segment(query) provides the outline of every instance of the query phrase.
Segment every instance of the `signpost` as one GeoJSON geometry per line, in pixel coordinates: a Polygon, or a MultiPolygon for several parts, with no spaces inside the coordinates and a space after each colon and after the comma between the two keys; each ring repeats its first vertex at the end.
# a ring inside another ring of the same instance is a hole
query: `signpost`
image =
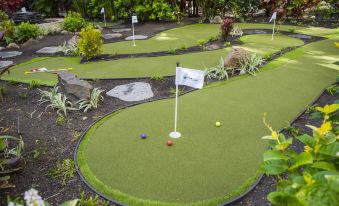
{"type": "Polygon", "coordinates": [[[137,16],[132,16],[132,23],[133,37],[133,46],[136,46],[135,42],[135,38],[134,25],[136,23],[138,23],[138,19],[137,16]]]}

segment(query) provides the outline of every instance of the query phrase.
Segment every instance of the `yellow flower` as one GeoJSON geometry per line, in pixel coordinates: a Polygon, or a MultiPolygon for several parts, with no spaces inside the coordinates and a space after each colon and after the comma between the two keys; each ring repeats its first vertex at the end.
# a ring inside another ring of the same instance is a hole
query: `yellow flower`
{"type": "Polygon", "coordinates": [[[308,153],[312,152],[314,150],[312,148],[307,145],[305,146],[304,147],[304,151],[308,153]]]}
{"type": "Polygon", "coordinates": [[[323,137],[324,136],[330,131],[332,130],[332,127],[331,122],[325,122],[327,123],[323,123],[320,128],[317,129],[317,134],[318,132],[319,136],[323,137]]]}
{"type": "Polygon", "coordinates": [[[271,135],[274,140],[278,140],[278,133],[276,131],[272,131],[271,135]]]}
{"type": "Polygon", "coordinates": [[[335,42],[336,47],[339,48],[339,42],[335,42]]]}

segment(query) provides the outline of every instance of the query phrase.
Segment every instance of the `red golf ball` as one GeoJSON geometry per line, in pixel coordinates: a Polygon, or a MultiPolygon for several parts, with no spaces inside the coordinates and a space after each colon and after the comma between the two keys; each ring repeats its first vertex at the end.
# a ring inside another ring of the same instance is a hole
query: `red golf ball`
{"type": "Polygon", "coordinates": [[[169,140],[167,142],[167,146],[172,146],[173,145],[173,141],[169,140]]]}

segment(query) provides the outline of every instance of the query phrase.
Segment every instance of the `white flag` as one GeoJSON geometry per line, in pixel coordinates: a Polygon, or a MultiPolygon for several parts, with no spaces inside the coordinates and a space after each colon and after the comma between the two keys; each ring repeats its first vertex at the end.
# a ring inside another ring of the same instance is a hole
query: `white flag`
{"type": "Polygon", "coordinates": [[[132,16],[132,23],[138,23],[138,19],[137,16],[132,16]]]}
{"type": "Polygon", "coordinates": [[[105,9],[103,7],[100,12],[102,14],[106,13],[105,12],[105,9]]]}
{"type": "Polygon", "coordinates": [[[199,70],[190,69],[178,67],[176,69],[176,79],[175,81],[176,85],[184,85],[195,88],[202,89],[203,87],[204,81],[204,77],[205,75],[203,71],[199,70]]]}
{"type": "Polygon", "coordinates": [[[271,21],[276,19],[277,17],[277,12],[274,12],[269,22],[270,24],[271,21]]]}

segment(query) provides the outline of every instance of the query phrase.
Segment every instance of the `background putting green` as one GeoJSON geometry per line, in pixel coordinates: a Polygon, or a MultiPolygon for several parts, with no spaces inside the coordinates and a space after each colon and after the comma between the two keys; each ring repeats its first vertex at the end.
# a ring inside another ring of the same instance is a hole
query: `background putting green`
{"type": "MultiPolygon", "coordinates": [[[[2,78],[6,80],[16,80],[22,82],[39,81],[44,84],[50,85],[54,85],[57,81],[56,75],[52,74],[44,73],[25,75],[24,72],[34,68],[46,67],[50,69],[71,68],[75,69],[71,72],[76,74],[81,78],[117,78],[140,77],[165,76],[170,75],[174,75],[176,62],[181,62],[183,67],[187,67],[199,69],[204,69],[212,66],[216,66],[219,63],[220,57],[224,57],[231,49],[225,49],[180,55],[157,57],[124,59],[112,61],[106,61],[94,62],[83,64],[79,64],[79,58],[75,57],[50,57],[36,58],[28,62],[13,67],[10,74],[5,74],[2,78]]],[[[271,36],[268,34],[261,34],[241,37],[245,44],[240,46],[262,55],[276,52],[287,46],[296,46],[304,44],[301,40],[283,35],[277,35],[274,42],[271,41],[271,36]]]]}
{"type": "Polygon", "coordinates": [[[333,43],[338,38],[310,44],[282,57],[266,66],[256,77],[245,76],[236,78],[230,81],[215,84],[204,89],[179,97],[179,130],[183,135],[182,139],[175,140],[174,146],[169,148],[164,145],[172,128],[174,100],[165,100],[144,104],[127,109],[105,119],[94,127],[85,137],[78,150],[78,164],[85,178],[99,191],[114,199],[130,205],[161,205],[169,202],[186,205],[190,203],[198,205],[216,205],[232,197],[231,192],[237,191],[255,175],[262,158],[262,152],[267,148],[260,137],[270,132],[263,126],[261,120],[264,112],[267,112],[269,121],[275,129],[280,129],[301,112],[325,87],[334,82],[339,68],[333,64],[339,57],[338,50],[333,43]],[[148,140],[142,140],[138,137],[142,132],[149,135],[148,140]],[[217,129],[214,125],[216,121],[222,121],[222,127],[217,129]]]}

